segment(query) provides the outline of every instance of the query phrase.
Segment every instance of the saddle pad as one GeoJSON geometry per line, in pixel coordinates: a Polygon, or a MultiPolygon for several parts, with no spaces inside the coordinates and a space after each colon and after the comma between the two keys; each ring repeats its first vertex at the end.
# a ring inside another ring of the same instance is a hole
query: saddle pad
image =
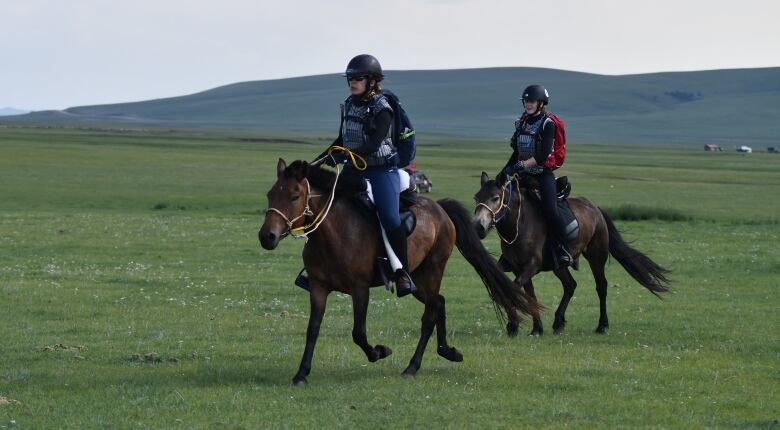
{"type": "Polygon", "coordinates": [[[579,224],[570,207],[567,199],[560,199],[557,201],[559,213],[564,223],[566,238],[570,243],[576,240],[579,234],[579,224]]]}

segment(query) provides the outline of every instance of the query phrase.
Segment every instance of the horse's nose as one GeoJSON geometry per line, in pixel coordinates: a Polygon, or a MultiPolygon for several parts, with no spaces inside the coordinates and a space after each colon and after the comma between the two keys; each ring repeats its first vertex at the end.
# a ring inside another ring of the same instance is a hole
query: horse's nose
{"type": "Polygon", "coordinates": [[[278,243],[278,239],[277,235],[270,231],[262,231],[265,229],[261,229],[258,233],[258,238],[262,247],[268,250],[273,250],[278,243]]]}

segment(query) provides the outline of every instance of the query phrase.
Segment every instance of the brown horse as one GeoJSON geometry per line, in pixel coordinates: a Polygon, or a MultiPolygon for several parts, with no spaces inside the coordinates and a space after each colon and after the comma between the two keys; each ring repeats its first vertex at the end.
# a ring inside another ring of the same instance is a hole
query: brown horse
{"type": "MultiPolygon", "coordinates": [[[[305,385],[328,296],[334,290],[352,296],[354,316],[353,340],[364,352],[371,363],[384,358],[393,352],[385,345],[372,346],[368,343],[365,326],[370,286],[383,285],[376,267],[382,241],[377,217],[355,203],[351,196],[360,190],[359,185],[351,189],[347,180],[339,181],[336,173],[299,161],[287,165],[281,158],[277,166],[277,180],[267,194],[269,207],[258,235],[263,248],[273,250],[286,235],[306,235],[308,240],[303,249],[304,264],[309,276],[311,309],[304,353],[299,369],[292,381],[294,385],[305,385]]],[[[420,367],[423,353],[435,326],[437,330],[438,354],[450,361],[462,361],[461,353],[447,344],[445,301],[439,291],[444,269],[455,244],[482,279],[496,308],[517,309],[526,314],[537,315],[539,311],[535,301],[527,299],[504,273],[482,245],[471,222],[471,215],[459,202],[447,199],[437,202],[420,197],[412,208],[417,218],[416,228],[408,239],[409,261],[412,278],[418,289],[413,295],[425,305],[420,338],[415,352],[403,375],[414,376],[420,367]]]]}
{"type": "MultiPolygon", "coordinates": [[[[505,259],[509,264],[518,284],[522,286],[528,295],[535,298],[532,278],[541,271],[552,270],[563,286],[563,296],[555,313],[553,328],[555,334],[561,334],[566,324],[565,312],[577,285],[567,266],[554,269],[550,254],[546,249],[546,225],[534,195],[535,183],[531,177],[525,176],[506,181],[504,174],[499,178],[505,185],[500,185],[483,171],[481,178],[481,189],[474,195],[477,206],[474,217],[475,226],[480,237],[484,238],[491,227],[495,226],[501,239],[501,248],[505,259]]],[[[579,224],[579,236],[569,247],[575,260],[581,254],[587,259],[596,282],[596,289],[600,303],[600,316],[596,332],[601,334],[605,333],[609,325],[606,304],[608,284],[605,275],[605,264],[610,253],[633,278],[655,295],[668,291],[667,270],[657,264],[644,254],[629,246],[622,238],[607,213],[585,198],[568,198],[569,204],[579,224]]],[[[541,335],[543,331],[541,320],[535,315],[531,335],[541,335]]],[[[510,312],[507,329],[510,333],[518,329],[514,313],[510,312]]]]}

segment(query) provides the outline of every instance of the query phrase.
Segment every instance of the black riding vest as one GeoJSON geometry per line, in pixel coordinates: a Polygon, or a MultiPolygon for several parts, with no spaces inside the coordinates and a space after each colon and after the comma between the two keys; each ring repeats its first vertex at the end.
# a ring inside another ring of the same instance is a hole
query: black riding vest
{"type": "MultiPolygon", "coordinates": [[[[353,103],[352,97],[347,98],[341,107],[343,115],[342,130],[343,145],[350,150],[356,150],[367,142],[371,118],[383,110],[389,110],[392,114],[392,108],[383,94],[374,95],[368,103],[362,104],[353,103]]],[[[386,135],[377,151],[366,155],[366,161],[369,166],[379,166],[390,164],[397,152],[392,140],[392,121],[386,135]]]]}
{"type": "MultiPolygon", "coordinates": [[[[541,133],[545,123],[552,120],[545,115],[541,115],[533,122],[527,121],[527,117],[524,115],[515,121],[515,132],[512,138],[512,145],[518,153],[519,159],[524,161],[534,157],[541,137],[541,133]]],[[[541,173],[543,169],[540,165],[535,167],[528,169],[528,173],[535,174],[541,173]]]]}

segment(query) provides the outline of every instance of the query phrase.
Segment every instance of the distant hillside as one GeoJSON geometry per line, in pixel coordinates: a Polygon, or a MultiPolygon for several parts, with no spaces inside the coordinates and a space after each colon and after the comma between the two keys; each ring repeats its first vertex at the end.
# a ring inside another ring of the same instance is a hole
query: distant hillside
{"type": "Polygon", "coordinates": [[[22,110],[10,107],[3,107],[5,108],[0,108],[0,116],[8,116],[24,114],[30,112],[26,110],[22,110]]]}
{"type": "MultiPolygon", "coordinates": [[[[518,97],[528,83],[542,83],[550,89],[551,109],[567,120],[567,131],[572,142],[634,142],[750,144],[779,144],[780,137],[780,68],[725,70],[610,76],[537,68],[492,68],[477,69],[421,71],[388,71],[385,86],[400,96],[421,136],[426,134],[494,138],[511,135],[513,119],[521,109],[518,97]]],[[[42,111],[0,120],[6,123],[108,124],[191,128],[198,127],[300,131],[336,134],[339,105],[347,93],[344,79],[336,74],[286,79],[237,83],[186,96],[129,103],[75,107],[60,111],[42,111]]]]}

